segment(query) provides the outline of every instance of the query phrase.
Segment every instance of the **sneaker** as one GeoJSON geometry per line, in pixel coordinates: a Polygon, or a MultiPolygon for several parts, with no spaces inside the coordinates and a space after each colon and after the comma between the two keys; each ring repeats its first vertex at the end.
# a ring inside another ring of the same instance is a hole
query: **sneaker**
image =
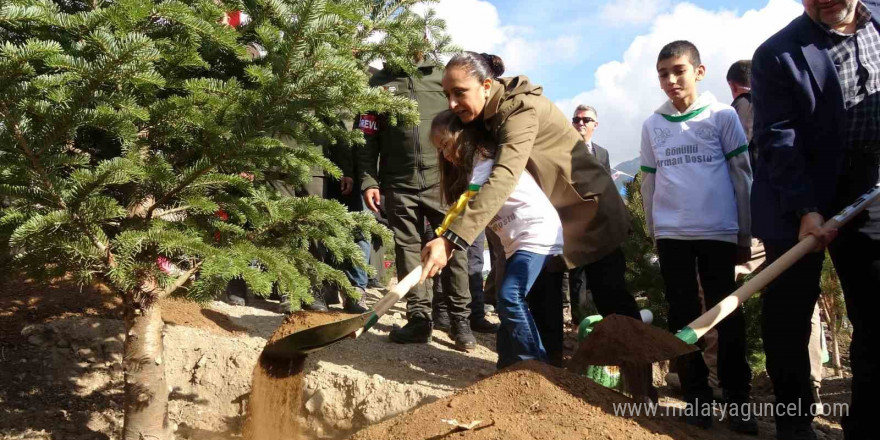
{"type": "Polygon", "coordinates": [[[382,289],[386,288],[383,284],[378,281],[378,279],[370,278],[369,280],[368,278],[367,288],[382,289]]]}
{"type": "Polygon", "coordinates": [[[467,351],[473,351],[476,346],[476,340],[472,333],[467,319],[462,317],[454,317],[451,324],[450,335],[454,341],[456,350],[467,351]]]}
{"type": "Polygon", "coordinates": [[[356,288],[360,294],[360,298],[356,300],[352,298],[345,294],[343,294],[343,310],[347,313],[357,314],[361,314],[366,313],[369,309],[366,303],[366,293],[363,288],[358,287],[356,288]]]}
{"type": "Polygon", "coordinates": [[[488,321],[484,316],[479,318],[470,320],[470,327],[472,331],[480,333],[485,333],[492,334],[496,333],[501,325],[488,321]]]}
{"type": "Polygon", "coordinates": [[[747,409],[748,402],[736,403],[728,402],[728,410],[726,416],[731,430],[739,434],[752,435],[758,435],[759,430],[756,417],[747,409]],[[730,411],[733,406],[737,406],[736,411],[730,411]]]}
{"type": "Polygon", "coordinates": [[[246,305],[246,301],[244,297],[239,296],[231,294],[227,295],[226,303],[231,305],[238,306],[244,306],[246,305]]]}
{"type": "Polygon", "coordinates": [[[432,310],[433,324],[433,328],[442,331],[449,332],[451,328],[451,322],[449,313],[445,310],[437,309],[432,310]]]}
{"type": "Polygon", "coordinates": [[[402,327],[395,325],[389,333],[389,338],[392,342],[399,343],[426,343],[430,341],[432,329],[432,322],[420,316],[416,316],[409,319],[408,323],[402,327]]]}

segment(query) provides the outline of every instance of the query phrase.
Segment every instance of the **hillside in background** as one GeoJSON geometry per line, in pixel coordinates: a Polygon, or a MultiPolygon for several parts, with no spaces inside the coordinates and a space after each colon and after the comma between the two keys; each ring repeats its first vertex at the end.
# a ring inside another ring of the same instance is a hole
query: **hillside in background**
{"type": "Polygon", "coordinates": [[[624,161],[613,167],[616,170],[634,176],[639,171],[640,163],[639,158],[637,157],[628,161],[624,161]]]}

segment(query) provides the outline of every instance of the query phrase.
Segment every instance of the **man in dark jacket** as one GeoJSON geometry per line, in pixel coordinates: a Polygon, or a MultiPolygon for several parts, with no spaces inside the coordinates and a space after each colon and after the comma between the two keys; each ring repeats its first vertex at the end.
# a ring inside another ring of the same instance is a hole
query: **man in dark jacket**
{"type": "Polygon", "coordinates": [[[736,111],[745,132],[747,140],[749,141],[749,151],[750,161],[753,167],[757,162],[757,152],[753,142],[751,142],[753,137],[753,114],[751,88],[751,60],[739,60],[731,65],[727,73],[726,78],[728,84],[732,95],[734,99],[731,105],[736,111]]]}
{"type": "MultiPolygon", "coordinates": [[[[880,7],[874,1],[842,0],[835,2],[804,0],[805,13],[760,46],[752,59],[752,86],[754,109],[754,136],[759,152],[752,194],[753,233],[764,241],[769,262],[775,260],[809,234],[828,245],[831,257],[840,278],[854,331],[850,353],[853,372],[851,406],[842,421],[846,440],[876,438],[876,426],[870,406],[880,392],[878,356],[871,353],[880,337],[880,320],[870,316],[880,309],[880,220],[876,205],[836,232],[823,226],[824,221],[877,183],[880,166],[880,7]]],[[[812,402],[808,348],[810,320],[818,296],[824,253],[818,251],[803,258],[770,285],[762,298],[762,325],[768,372],[774,387],[777,407],[790,405],[802,409],[796,413],[776,413],[777,439],[816,439],[808,409],[812,402]]]]}
{"type": "MultiPolygon", "coordinates": [[[[391,126],[383,115],[367,114],[360,117],[358,125],[365,135],[366,144],[358,154],[364,200],[368,208],[377,212],[381,196],[385,197],[389,225],[394,233],[397,273],[402,277],[420,265],[420,253],[425,232],[425,218],[433,228],[439,226],[445,214],[445,207],[441,200],[437,151],[429,139],[430,124],[435,115],[447,107],[441,84],[442,69],[425,62],[419,68],[420,76],[409,76],[387,66],[371,78],[370,85],[383,88],[396,95],[408,97],[418,102],[420,121],[418,126],[391,126]]],[[[471,301],[468,283],[467,254],[459,251],[450,261],[449,267],[440,276],[448,312],[451,319],[450,334],[459,350],[473,350],[476,342],[471,332],[468,305],[471,301]]],[[[414,287],[407,296],[407,324],[402,328],[394,328],[389,336],[392,341],[400,343],[429,342],[432,329],[432,285],[430,281],[414,287]]]]}

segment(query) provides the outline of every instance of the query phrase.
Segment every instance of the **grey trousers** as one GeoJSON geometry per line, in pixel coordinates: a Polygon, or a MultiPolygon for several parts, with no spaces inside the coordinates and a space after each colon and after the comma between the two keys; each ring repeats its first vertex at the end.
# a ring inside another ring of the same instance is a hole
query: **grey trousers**
{"type": "MultiPolygon", "coordinates": [[[[421,262],[421,254],[426,219],[433,229],[440,225],[445,215],[445,207],[442,203],[438,186],[422,190],[384,189],[389,226],[394,234],[397,272],[399,277],[403,277],[418,266],[421,262]]],[[[470,313],[468,306],[471,301],[468,282],[467,253],[457,250],[439,276],[449,313],[452,317],[468,319],[470,313]]],[[[407,320],[416,317],[431,319],[433,288],[433,280],[428,280],[423,284],[414,286],[407,295],[407,320]]]]}

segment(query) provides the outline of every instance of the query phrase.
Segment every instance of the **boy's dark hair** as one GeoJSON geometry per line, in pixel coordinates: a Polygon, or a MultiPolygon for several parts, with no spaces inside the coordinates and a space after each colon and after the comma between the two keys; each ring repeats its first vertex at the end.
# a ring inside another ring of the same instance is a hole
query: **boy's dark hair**
{"type": "Polygon", "coordinates": [[[691,63],[695,68],[702,64],[700,59],[700,55],[698,50],[694,44],[685,40],[678,40],[667,44],[662,48],[658,56],[657,62],[667,59],[687,55],[691,63]]]}
{"type": "Polygon", "coordinates": [[[727,81],[743,87],[751,87],[750,81],[751,71],[751,60],[741,60],[732,64],[729,69],[726,77],[727,81]]]}

